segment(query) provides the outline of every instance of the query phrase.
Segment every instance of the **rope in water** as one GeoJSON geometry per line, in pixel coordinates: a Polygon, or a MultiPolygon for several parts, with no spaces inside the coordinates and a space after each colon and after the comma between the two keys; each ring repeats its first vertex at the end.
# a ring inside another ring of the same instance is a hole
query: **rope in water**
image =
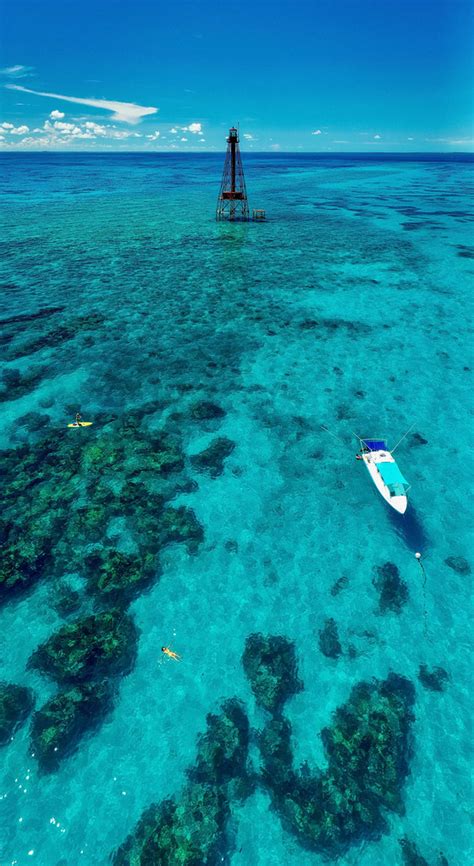
{"type": "Polygon", "coordinates": [[[415,555],[421,570],[423,578],[422,585],[423,607],[423,619],[424,623],[423,630],[424,637],[430,641],[428,630],[428,617],[426,603],[426,592],[427,576],[425,568],[423,563],[421,560],[423,555],[418,551],[415,555]]]}

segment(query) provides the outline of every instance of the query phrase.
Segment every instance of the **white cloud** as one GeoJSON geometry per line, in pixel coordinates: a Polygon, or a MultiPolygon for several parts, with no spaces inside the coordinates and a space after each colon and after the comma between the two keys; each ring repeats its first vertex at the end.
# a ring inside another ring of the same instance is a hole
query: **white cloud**
{"type": "Polygon", "coordinates": [[[158,130],[153,133],[154,134],[149,134],[145,137],[151,141],[153,141],[157,140],[160,136],[160,132],[158,130]]]}
{"type": "Polygon", "coordinates": [[[200,138],[199,141],[201,142],[205,142],[205,139],[204,138],[200,138]]]}
{"type": "Polygon", "coordinates": [[[98,124],[94,122],[88,121],[83,124],[85,129],[91,131],[94,135],[103,136],[107,136],[107,127],[104,125],[98,124]]]}
{"type": "Polygon", "coordinates": [[[203,130],[202,129],[202,124],[198,122],[194,122],[188,125],[184,126],[171,127],[170,132],[176,135],[179,131],[183,133],[188,132],[192,134],[202,134],[203,130]]]}
{"type": "Polygon", "coordinates": [[[132,124],[138,123],[145,115],[155,114],[158,110],[156,107],[144,107],[136,104],[98,99],[88,99],[61,95],[53,93],[35,91],[19,85],[8,84],[7,88],[17,90],[36,95],[89,106],[108,110],[113,112],[113,119],[119,121],[126,122],[132,124]]]}
{"type": "Polygon", "coordinates": [[[129,131],[116,130],[109,127],[108,130],[107,135],[112,138],[119,139],[125,139],[131,137],[137,138],[141,138],[143,136],[139,133],[136,133],[129,131]]]}
{"type": "Polygon", "coordinates": [[[382,137],[378,134],[376,134],[373,136],[374,140],[380,140],[381,138],[382,137]]]}
{"type": "Polygon", "coordinates": [[[183,137],[179,139],[181,140],[179,141],[183,142],[187,142],[189,140],[185,137],[183,137]]]}
{"type": "Polygon", "coordinates": [[[415,139],[412,137],[408,137],[407,141],[408,139],[408,141],[412,141],[415,139]]]}
{"type": "Polygon", "coordinates": [[[79,134],[81,131],[80,127],[72,123],[59,121],[55,121],[53,125],[56,130],[66,133],[74,135],[75,134],[79,134]]]}
{"type": "Polygon", "coordinates": [[[64,113],[59,111],[60,110],[52,110],[49,115],[51,119],[58,120],[62,119],[65,115],[64,113]]]}
{"type": "Polygon", "coordinates": [[[18,143],[22,146],[46,147],[52,143],[47,137],[34,138],[32,137],[28,137],[22,140],[18,143]]]}
{"type": "Polygon", "coordinates": [[[315,135],[321,135],[322,133],[323,132],[319,129],[318,129],[314,131],[310,134],[315,135]]]}
{"type": "Polygon", "coordinates": [[[0,74],[5,75],[11,78],[19,78],[30,77],[34,71],[34,67],[17,64],[10,67],[7,67],[0,69],[0,74]]]}
{"type": "Polygon", "coordinates": [[[243,136],[246,140],[250,141],[254,140],[253,135],[252,135],[248,133],[244,133],[243,136]]]}
{"type": "Polygon", "coordinates": [[[280,144],[276,143],[271,145],[270,144],[270,149],[275,150],[275,151],[280,150],[281,146],[280,144]]]}
{"type": "Polygon", "coordinates": [[[20,126],[15,128],[15,127],[10,129],[10,133],[13,135],[23,135],[29,132],[29,127],[26,125],[20,125],[20,126]]]}
{"type": "Polygon", "coordinates": [[[14,125],[10,123],[6,122],[4,122],[1,124],[1,128],[8,130],[10,130],[14,128],[14,125]]]}

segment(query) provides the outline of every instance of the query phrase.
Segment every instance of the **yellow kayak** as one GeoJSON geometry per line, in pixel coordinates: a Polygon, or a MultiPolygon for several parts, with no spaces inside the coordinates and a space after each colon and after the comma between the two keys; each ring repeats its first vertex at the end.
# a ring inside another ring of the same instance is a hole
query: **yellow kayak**
{"type": "Polygon", "coordinates": [[[80,421],[82,422],[76,422],[68,424],[68,428],[85,427],[91,426],[94,422],[84,422],[80,421]]]}

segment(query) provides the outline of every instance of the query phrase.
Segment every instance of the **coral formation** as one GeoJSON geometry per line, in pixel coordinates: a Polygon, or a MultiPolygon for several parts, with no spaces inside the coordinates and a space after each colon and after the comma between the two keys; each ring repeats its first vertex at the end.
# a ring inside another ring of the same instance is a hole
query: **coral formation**
{"type": "Polygon", "coordinates": [[[54,608],[61,616],[66,617],[73,613],[77,613],[81,606],[82,600],[80,592],[67,583],[59,582],[52,586],[51,597],[51,603],[54,608]]]}
{"type": "Polygon", "coordinates": [[[343,575],[336,580],[331,589],[331,594],[334,598],[347,587],[349,582],[349,578],[345,575],[343,575]]]}
{"type": "Polygon", "coordinates": [[[48,373],[48,366],[29,367],[24,373],[15,368],[7,368],[2,372],[3,386],[0,390],[0,403],[18,399],[34,389],[48,373]]]}
{"type": "Polygon", "coordinates": [[[297,667],[294,643],[281,636],[264,636],[260,634],[252,634],[247,638],[242,659],[244,670],[249,680],[252,690],[259,705],[273,714],[279,711],[289,697],[302,689],[302,685],[297,676],[297,667]]]}
{"type": "Polygon", "coordinates": [[[339,639],[337,623],[332,617],[325,620],[324,627],[319,632],[319,646],[322,653],[329,658],[336,658],[342,654],[342,648],[339,639]]]}
{"type": "Polygon", "coordinates": [[[435,666],[430,670],[427,665],[421,663],[418,676],[420,681],[427,689],[440,692],[444,690],[446,684],[449,680],[449,676],[446,670],[439,666],[435,666]]]}
{"type": "Polygon", "coordinates": [[[445,559],[445,564],[452,569],[458,573],[462,575],[466,575],[471,573],[471,567],[468,561],[462,556],[450,556],[445,559]]]}
{"type": "Polygon", "coordinates": [[[10,683],[0,682],[0,746],[6,745],[10,740],[18,728],[25,722],[33,707],[34,703],[34,696],[30,689],[10,683]]]}
{"type": "Polygon", "coordinates": [[[23,590],[33,584],[48,568],[51,562],[51,557],[48,547],[46,538],[27,533],[23,539],[16,537],[16,530],[11,524],[6,527],[4,523],[4,531],[6,538],[4,543],[0,565],[0,598],[7,598],[16,591],[23,590]]]}
{"type": "Polygon", "coordinates": [[[131,618],[119,610],[112,610],[97,615],[93,615],[63,626],[35,650],[29,661],[30,666],[37,669],[61,683],[74,683],[113,674],[124,673],[130,670],[135,658],[138,636],[138,631],[131,618]]]}
{"type": "Polygon", "coordinates": [[[6,355],[6,360],[14,360],[34,353],[43,348],[50,348],[58,346],[65,342],[69,341],[83,332],[92,330],[104,322],[104,318],[101,314],[93,313],[88,315],[76,318],[65,324],[59,325],[53,330],[46,333],[42,333],[37,337],[25,340],[18,345],[12,345],[6,355]]]}
{"type": "Polygon", "coordinates": [[[414,446],[418,446],[428,444],[428,440],[423,437],[420,433],[416,432],[415,432],[411,434],[410,439],[412,445],[414,446]]]}
{"type": "MultiPolygon", "coordinates": [[[[126,604],[160,571],[156,559],[162,547],[172,542],[183,542],[193,554],[203,539],[203,530],[193,511],[185,506],[174,507],[169,503],[177,494],[196,486],[183,473],[185,458],[178,438],[164,430],[145,430],[142,425],[144,418],[158,410],[160,403],[152,403],[128,413],[120,419],[106,413],[96,416],[94,427],[79,432],[43,430],[38,441],[2,451],[5,478],[1,493],[2,517],[0,529],[4,551],[0,572],[0,601],[5,601],[14,593],[28,589],[41,579],[59,577],[66,572],[77,572],[88,579],[89,590],[103,601],[126,604]],[[107,538],[108,527],[115,518],[124,518],[124,528],[138,552],[127,556],[114,549],[114,537],[107,538]],[[105,543],[108,549],[95,547],[105,543]]],[[[25,415],[27,424],[33,420],[25,415]]]]}
{"type": "Polygon", "coordinates": [[[249,723],[241,703],[236,698],[225,701],[221,708],[222,712],[218,715],[214,714],[207,714],[207,731],[198,737],[197,748],[197,756],[195,764],[188,772],[189,778],[193,781],[215,786],[227,784],[234,780],[245,781],[247,776],[247,760],[249,737],[249,723]]]}
{"type": "Polygon", "coordinates": [[[409,733],[414,695],[413,686],[404,678],[391,674],[385,681],[359,684],[354,687],[347,703],[335,712],[331,727],[324,730],[321,735],[327,759],[327,770],[312,775],[308,770],[299,774],[293,770],[290,743],[291,727],[284,719],[273,719],[264,731],[261,742],[265,781],[273,802],[285,826],[298,837],[305,846],[337,856],[352,842],[362,837],[377,838],[385,829],[384,809],[403,813],[401,793],[404,780],[407,774],[410,751],[409,733]]]}
{"type": "Polygon", "coordinates": [[[400,841],[400,845],[403,859],[403,866],[429,866],[427,861],[420,853],[415,843],[404,836],[400,841]]]}
{"type": "Polygon", "coordinates": [[[373,584],[379,592],[379,610],[383,615],[388,611],[399,613],[408,599],[408,586],[400,576],[397,566],[392,563],[388,562],[381,566],[376,567],[376,575],[373,580],[373,584]]]}
{"type": "Polygon", "coordinates": [[[235,447],[235,443],[225,437],[218,437],[212,441],[206,449],[190,458],[192,465],[199,471],[204,472],[208,472],[213,479],[222,474],[224,467],[224,460],[231,454],[235,447]]]}
{"type": "Polygon", "coordinates": [[[103,548],[94,552],[85,558],[85,566],[89,590],[96,594],[103,601],[110,601],[113,605],[129,601],[139,593],[154,576],[154,556],[150,553],[142,557],[137,555],[125,554],[110,548],[103,548]]]}
{"type": "Polygon", "coordinates": [[[220,406],[209,401],[202,400],[195,403],[191,408],[191,417],[195,420],[211,420],[224,417],[226,413],[220,406]]]}
{"type": "Polygon", "coordinates": [[[48,773],[56,771],[62,759],[74,751],[78,742],[85,732],[96,727],[103,716],[111,709],[113,702],[113,687],[105,681],[97,683],[82,683],[70,689],[59,693],[46,702],[44,706],[34,714],[31,729],[31,741],[33,753],[37,759],[41,772],[48,773]]]}
{"type": "Polygon", "coordinates": [[[113,859],[114,866],[215,866],[223,862],[229,845],[227,825],[230,814],[230,802],[233,797],[248,795],[247,755],[249,731],[247,718],[239,701],[234,699],[224,702],[219,715],[209,714],[207,718],[207,731],[198,738],[198,751],[196,763],[188,772],[188,781],[178,799],[172,798],[151,806],[145,811],[133,832],[116,852],[113,859]]]}

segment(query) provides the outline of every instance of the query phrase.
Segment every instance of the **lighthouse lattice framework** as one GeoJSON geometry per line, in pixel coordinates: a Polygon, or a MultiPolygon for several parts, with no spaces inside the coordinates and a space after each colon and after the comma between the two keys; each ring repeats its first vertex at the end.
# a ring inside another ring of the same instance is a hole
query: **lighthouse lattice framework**
{"type": "Polygon", "coordinates": [[[216,219],[233,221],[240,220],[249,221],[249,211],[245,181],[239,147],[239,134],[237,128],[233,127],[229,129],[228,143],[223,173],[216,211],[216,219]]]}

